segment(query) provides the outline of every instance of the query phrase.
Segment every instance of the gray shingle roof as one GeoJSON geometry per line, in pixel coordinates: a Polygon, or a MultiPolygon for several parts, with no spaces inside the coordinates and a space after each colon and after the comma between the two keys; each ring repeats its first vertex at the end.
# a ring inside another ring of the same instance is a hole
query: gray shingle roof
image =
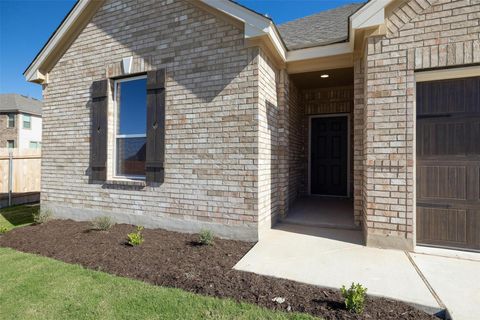
{"type": "Polygon", "coordinates": [[[0,94],[0,112],[19,112],[36,115],[42,115],[42,109],[43,105],[42,101],[29,97],[18,94],[0,94]]]}
{"type": "Polygon", "coordinates": [[[286,45],[289,50],[298,49],[330,44],[344,41],[348,39],[348,17],[357,11],[365,3],[352,3],[336,8],[324,11],[279,25],[278,29],[286,45]]]}

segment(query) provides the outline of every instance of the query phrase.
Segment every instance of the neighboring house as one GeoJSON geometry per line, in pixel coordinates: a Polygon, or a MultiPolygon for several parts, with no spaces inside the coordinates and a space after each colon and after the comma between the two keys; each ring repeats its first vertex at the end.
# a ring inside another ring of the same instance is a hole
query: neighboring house
{"type": "Polygon", "coordinates": [[[415,243],[480,250],[480,149],[477,141],[480,134],[480,4],[474,0],[373,0],[363,5],[348,5],[277,26],[269,18],[227,0],[149,1],[117,0],[95,1],[80,0],[25,72],[26,80],[42,84],[45,101],[42,171],[42,205],[65,217],[88,219],[97,215],[110,215],[121,221],[185,231],[207,228],[224,237],[257,240],[279,219],[284,218],[301,195],[323,195],[354,198],[354,206],[350,214],[364,231],[366,245],[413,250],[415,243]]]}
{"type": "Polygon", "coordinates": [[[42,102],[33,98],[17,94],[0,94],[0,148],[10,148],[33,149],[37,149],[41,147],[42,135],[42,102]]]}

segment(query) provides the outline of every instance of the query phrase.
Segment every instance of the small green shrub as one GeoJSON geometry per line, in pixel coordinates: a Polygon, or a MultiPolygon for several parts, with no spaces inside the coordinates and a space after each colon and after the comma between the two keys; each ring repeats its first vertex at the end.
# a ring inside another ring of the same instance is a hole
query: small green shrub
{"type": "Polygon", "coordinates": [[[35,224],[42,224],[50,220],[51,220],[53,215],[51,211],[47,209],[41,209],[34,213],[33,214],[33,219],[35,224]]]}
{"type": "Polygon", "coordinates": [[[365,299],[367,288],[365,288],[360,284],[356,284],[352,283],[350,288],[348,289],[344,286],[342,286],[341,291],[342,295],[345,300],[345,305],[347,310],[360,314],[364,311],[365,299]]]}
{"type": "Polygon", "coordinates": [[[92,225],[93,229],[107,231],[105,230],[109,230],[114,224],[113,220],[110,217],[106,216],[99,216],[101,217],[97,217],[92,220],[92,225]]]}
{"type": "Polygon", "coordinates": [[[199,235],[199,243],[202,245],[212,245],[214,240],[214,236],[212,232],[209,230],[202,230],[199,235]]]}
{"type": "Polygon", "coordinates": [[[0,226],[0,235],[3,234],[4,234],[8,231],[10,230],[8,228],[4,226],[0,226]]]}
{"type": "Polygon", "coordinates": [[[144,228],[141,226],[137,226],[136,231],[137,232],[129,233],[127,236],[128,240],[128,244],[132,246],[136,246],[140,245],[145,241],[141,232],[144,228]]]}

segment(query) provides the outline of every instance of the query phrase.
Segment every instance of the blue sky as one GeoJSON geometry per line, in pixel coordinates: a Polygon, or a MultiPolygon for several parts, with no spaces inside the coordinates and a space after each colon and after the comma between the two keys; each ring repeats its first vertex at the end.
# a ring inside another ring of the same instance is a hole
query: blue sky
{"type": "MultiPolygon", "coordinates": [[[[0,93],[19,93],[41,99],[41,85],[28,83],[24,79],[22,73],[45,43],[75,3],[75,0],[0,0],[0,93]]],[[[236,0],[240,3],[258,12],[268,14],[277,24],[344,4],[361,1],[355,0],[245,0],[236,0]]]]}

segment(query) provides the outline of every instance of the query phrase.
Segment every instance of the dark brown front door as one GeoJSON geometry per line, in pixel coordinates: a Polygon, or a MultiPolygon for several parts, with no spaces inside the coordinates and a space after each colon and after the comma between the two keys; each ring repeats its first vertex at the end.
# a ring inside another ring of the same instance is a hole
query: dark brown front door
{"type": "Polygon", "coordinates": [[[480,77],[417,83],[417,222],[417,243],[475,250],[480,250],[480,77]]]}
{"type": "Polygon", "coordinates": [[[334,116],[330,117],[311,118],[311,166],[310,170],[311,186],[311,194],[335,196],[347,196],[348,152],[348,121],[346,116],[334,116]]]}

